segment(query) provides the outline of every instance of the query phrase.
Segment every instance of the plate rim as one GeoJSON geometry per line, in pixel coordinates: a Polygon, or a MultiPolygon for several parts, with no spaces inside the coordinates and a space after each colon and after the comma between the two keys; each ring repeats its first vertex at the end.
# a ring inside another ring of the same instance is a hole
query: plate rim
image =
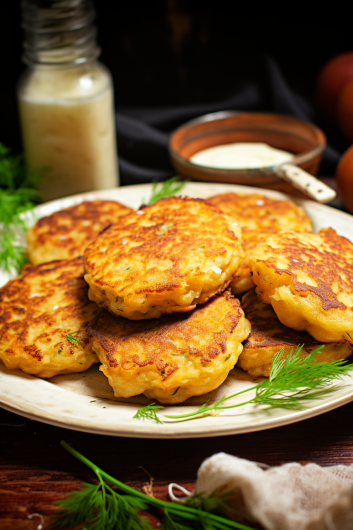
{"type": "MultiPolygon", "coordinates": [[[[157,433],[152,432],[148,429],[144,430],[144,422],[142,422],[137,430],[129,430],[129,428],[121,430],[115,430],[102,428],[95,428],[88,424],[59,421],[22,410],[15,406],[12,406],[0,401],[0,407],[8,411],[29,419],[60,428],[86,433],[120,437],[146,439],[193,439],[229,436],[263,431],[289,425],[310,419],[326,413],[341,407],[353,401],[353,386],[349,395],[341,397],[324,404],[298,411],[293,414],[270,420],[264,420],[261,422],[235,428],[222,427],[215,431],[208,428],[208,432],[205,430],[185,432],[157,433]]],[[[175,425],[186,424],[189,422],[175,423],[175,425]]]]}

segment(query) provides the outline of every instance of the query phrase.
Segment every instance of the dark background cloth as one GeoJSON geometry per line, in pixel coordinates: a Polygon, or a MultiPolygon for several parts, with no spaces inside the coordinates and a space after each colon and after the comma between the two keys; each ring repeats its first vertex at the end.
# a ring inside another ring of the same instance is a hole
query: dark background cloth
{"type": "MultiPolygon", "coordinates": [[[[219,101],[192,105],[146,108],[118,108],[116,116],[120,176],[122,185],[150,182],[154,180],[164,180],[173,176],[175,172],[169,160],[168,151],[169,136],[171,131],[185,122],[199,116],[212,112],[225,110],[246,111],[263,111],[294,116],[305,121],[315,121],[315,110],[303,97],[295,93],[287,84],[274,58],[266,55],[262,55],[252,59],[252,69],[244,75],[240,74],[242,85],[232,94],[219,101]]],[[[340,156],[337,150],[329,145],[325,150],[321,166],[321,172],[328,175],[333,174],[340,156]]]]}

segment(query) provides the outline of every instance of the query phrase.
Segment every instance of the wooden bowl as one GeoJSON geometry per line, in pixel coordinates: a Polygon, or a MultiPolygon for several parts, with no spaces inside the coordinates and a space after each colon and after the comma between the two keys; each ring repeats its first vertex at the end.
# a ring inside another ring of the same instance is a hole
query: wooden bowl
{"type": "Polygon", "coordinates": [[[170,158],[179,175],[184,177],[203,181],[235,183],[280,190],[289,193],[302,194],[296,190],[289,184],[280,179],[271,168],[251,169],[222,169],[201,166],[190,161],[190,157],[201,150],[218,145],[240,142],[263,142],[273,147],[293,153],[295,157],[289,162],[300,167],[312,175],[316,175],[326,143],[325,135],[318,127],[293,117],[273,114],[255,113],[246,113],[231,111],[223,111],[205,115],[188,122],[171,133],[169,145],[170,158]]]}

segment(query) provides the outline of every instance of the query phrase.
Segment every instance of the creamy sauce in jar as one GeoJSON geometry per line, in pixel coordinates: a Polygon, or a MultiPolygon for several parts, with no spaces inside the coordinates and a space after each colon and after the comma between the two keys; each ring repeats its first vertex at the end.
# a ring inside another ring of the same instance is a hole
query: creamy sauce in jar
{"type": "Polygon", "coordinates": [[[190,157],[191,162],[201,166],[210,167],[221,169],[252,169],[268,167],[288,162],[293,158],[293,154],[270,146],[264,143],[243,143],[239,142],[228,144],[220,145],[205,149],[198,152],[190,157]]]}
{"type": "Polygon", "coordinates": [[[36,68],[27,72],[21,81],[18,92],[18,97],[26,164],[28,172],[44,167],[49,168],[40,187],[45,201],[77,193],[118,186],[118,176],[112,86],[109,72],[97,62],[62,68],[36,68]]]}

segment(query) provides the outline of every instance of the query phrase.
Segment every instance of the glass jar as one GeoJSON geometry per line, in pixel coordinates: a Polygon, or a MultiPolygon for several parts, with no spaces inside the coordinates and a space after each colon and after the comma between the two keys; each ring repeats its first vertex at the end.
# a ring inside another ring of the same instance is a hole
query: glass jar
{"type": "Polygon", "coordinates": [[[96,60],[100,51],[96,43],[96,31],[93,22],[95,14],[90,0],[24,0],[22,4],[23,26],[25,32],[24,61],[28,66],[18,84],[18,99],[26,165],[29,172],[44,167],[48,168],[40,187],[45,201],[72,194],[115,187],[119,184],[118,175],[112,80],[108,70],[96,60]]]}

